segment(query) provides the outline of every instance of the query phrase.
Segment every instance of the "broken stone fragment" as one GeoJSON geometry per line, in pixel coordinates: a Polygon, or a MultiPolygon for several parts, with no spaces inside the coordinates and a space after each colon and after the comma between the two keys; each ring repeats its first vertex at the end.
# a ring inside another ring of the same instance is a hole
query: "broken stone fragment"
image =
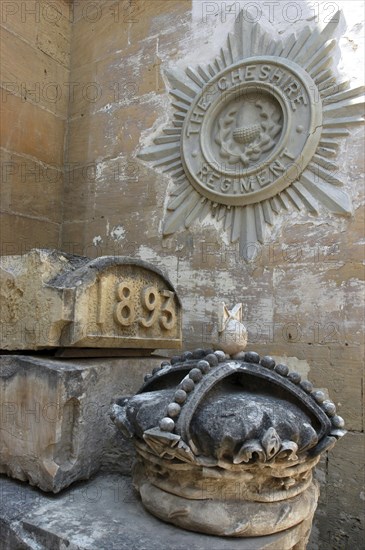
{"type": "Polygon", "coordinates": [[[57,493],[74,482],[87,479],[101,469],[111,472],[129,473],[134,454],[132,446],[117,430],[108,415],[111,400],[121,395],[131,395],[136,391],[145,371],[156,367],[160,361],[157,357],[105,359],[85,359],[59,360],[42,356],[0,355],[0,473],[27,482],[45,491],[57,493]]]}
{"type": "Polygon", "coordinates": [[[218,310],[218,321],[217,332],[212,334],[213,347],[216,349],[221,350],[230,355],[235,355],[244,351],[247,345],[247,332],[246,328],[242,322],[242,303],[237,303],[230,311],[223,301],[221,303],[218,310]]]}

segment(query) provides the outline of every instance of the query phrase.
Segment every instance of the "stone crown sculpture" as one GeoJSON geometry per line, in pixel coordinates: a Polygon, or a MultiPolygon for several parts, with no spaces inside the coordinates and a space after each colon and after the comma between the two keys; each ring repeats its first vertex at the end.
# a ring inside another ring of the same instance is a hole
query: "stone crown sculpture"
{"type": "Polygon", "coordinates": [[[345,433],[343,419],[337,415],[334,403],[326,399],[324,392],[314,389],[311,383],[268,356],[261,358],[253,351],[242,353],[242,359],[232,359],[222,351],[204,350],[198,349],[162,362],[161,367],[145,377],[145,383],[134,397],[118,400],[113,406],[112,419],[127,437],[133,438],[137,453],[134,482],[147,509],[164,520],[188,529],[217,535],[241,537],[262,536],[310,523],[317,503],[318,489],[312,478],[312,472],[322,453],[332,447],[345,433]]]}

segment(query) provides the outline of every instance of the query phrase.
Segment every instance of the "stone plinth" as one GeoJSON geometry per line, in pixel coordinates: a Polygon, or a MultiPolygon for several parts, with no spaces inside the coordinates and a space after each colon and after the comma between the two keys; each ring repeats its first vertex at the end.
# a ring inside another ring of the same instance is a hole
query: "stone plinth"
{"type": "Polygon", "coordinates": [[[134,451],[117,431],[108,416],[111,398],[120,395],[129,395],[135,392],[143,379],[143,375],[158,365],[160,360],[155,358],[95,359],[60,360],[21,355],[1,355],[0,360],[0,472],[21,480],[27,481],[45,491],[58,492],[75,481],[88,478],[101,468],[111,471],[129,472],[134,451]]]}
{"type": "Polygon", "coordinates": [[[0,492],[3,496],[0,506],[0,520],[2,539],[1,550],[43,550],[68,548],[78,550],[163,550],[167,549],[180,550],[288,550],[293,547],[297,550],[304,549],[298,544],[308,529],[307,525],[296,527],[285,532],[269,536],[243,539],[227,539],[189,532],[160,521],[146,512],[132,487],[130,478],[116,475],[102,475],[85,483],[79,484],[55,496],[41,494],[30,487],[7,479],[0,479],[0,492]]]}
{"type": "Polygon", "coordinates": [[[143,261],[115,256],[101,257],[95,260],[54,251],[35,249],[23,256],[4,256],[0,260],[1,332],[0,350],[32,350],[61,347],[154,349],[181,347],[181,306],[173,286],[161,271],[143,261]]]}

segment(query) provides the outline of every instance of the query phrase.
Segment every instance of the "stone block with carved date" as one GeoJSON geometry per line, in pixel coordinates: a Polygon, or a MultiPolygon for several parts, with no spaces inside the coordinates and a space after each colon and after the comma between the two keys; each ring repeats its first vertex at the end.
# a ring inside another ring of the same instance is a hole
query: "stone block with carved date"
{"type": "Polygon", "coordinates": [[[181,344],[181,306],[172,284],[161,271],[142,261],[125,257],[102,257],[95,260],[56,251],[35,249],[22,256],[4,256],[0,260],[1,332],[0,350],[34,350],[60,347],[152,349],[165,348],[178,348],[181,344]]]}

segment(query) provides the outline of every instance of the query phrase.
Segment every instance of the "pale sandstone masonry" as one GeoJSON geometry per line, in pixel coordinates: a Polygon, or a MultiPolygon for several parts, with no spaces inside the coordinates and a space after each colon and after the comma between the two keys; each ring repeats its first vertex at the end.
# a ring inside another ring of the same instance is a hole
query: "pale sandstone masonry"
{"type": "Polygon", "coordinates": [[[36,246],[52,248],[59,248],[62,217],[63,175],[65,158],[64,151],[68,111],[70,71],[71,33],[70,0],[61,0],[51,3],[44,0],[14,0],[1,6],[1,95],[2,113],[0,129],[1,141],[0,155],[1,159],[1,254],[21,254],[36,246]]]}
{"type": "Polygon", "coordinates": [[[114,474],[98,476],[87,483],[76,484],[66,491],[51,498],[23,484],[17,484],[5,479],[0,482],[4,499],[0,506],[0,512],[4,519],[1,525],[3,540],[2,550],[11,550],[15,548],[25,550],[46,550],[60,548],[76,548],[80,550],[102,549],[115,550],[138,550],[146,548],[153,550],[164,548],[182,549],[188,547],[192,550],[269,550],[289,550],[298,539],[298,528],[265,537],[251,537],[247,539],[228,539],[196,533],[189,533],[160,521],[147,512],[135,492],[130,478],[114,474]]]}

